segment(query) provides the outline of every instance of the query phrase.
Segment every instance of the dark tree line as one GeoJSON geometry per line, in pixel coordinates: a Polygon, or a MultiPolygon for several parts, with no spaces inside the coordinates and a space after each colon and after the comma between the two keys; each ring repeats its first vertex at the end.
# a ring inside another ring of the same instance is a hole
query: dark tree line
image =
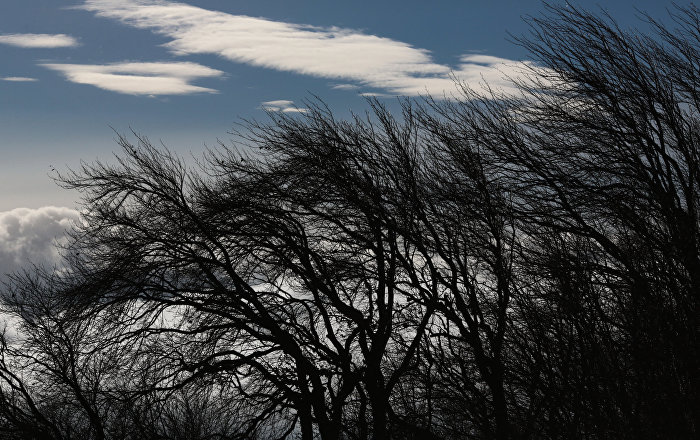
{"type": "Polygon", "coordinates": [[[180,158],[138,136],[136,144],[120,136],[123,151],[114,164],[92,163],[59,178],[60,183],[83,194],[83,222],[72,231],[62,270],[36,268],[13,276],[3,291],[3,311],[18,323],[15,333],[4,332],[0,349],[0,431],[16,439],[325,439],[637,439],[698,438],[700,415],[698,309],[700,289],[699,198],[700,172],[700,12],[692,7],[674,9],[670,26],[646,17],[651,34],[620,29],[611,18],[570,7],[549,7],[546,17],[531,19],[531,34],[517,40],[536,60],[517,84],[519,93],[479,95],[463,85],[460,98],[405,100],[398,116],[375,100],[367,114],[340,121],[320,102],[298,117],[270,113],[269,123],[248,122],[239,132],[240,143],[208,151],[192,169],[180,158]]]}

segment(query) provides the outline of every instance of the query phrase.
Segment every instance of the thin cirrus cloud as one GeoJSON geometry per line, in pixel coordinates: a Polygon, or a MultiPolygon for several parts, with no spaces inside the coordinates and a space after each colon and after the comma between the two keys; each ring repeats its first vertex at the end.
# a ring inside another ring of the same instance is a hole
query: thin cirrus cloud
{"type": "MultiPolygon", "coordinates": [[[[176,55],[215,54],[235,62],[340,81],[377,89],[396,95],[445,94],[455,90],[455,79],[478,89],[484,82],[495,88],[507,89],[511,87],[507,78],[516,78],[523,74],[523,68],[529,63],[482,55],[463,55],[457,65],[449,66],[434,62],[428,50],[417,48],[403,42],[343,28],[309,26],[208,10],[179,2],[147,0],[86,0],[81,8],[93,12],[98,16],[117,20],[132,27],[149,30],[172,39],[164,45],[176,55]]],[[[344,84],[337,88],[350,88],[344,84]]]]}
{"type": "Polygon", "coordinates": [[[332,89],[341,90],[355,90],[360,88],[359,86],[355,84],[350,84],[343,83],[339,84],[332,85],[332,89]]]}
{"type": "Polygon", "coordinates": [[[224,76],[224,72],[191,62],[126,62],[122,63],[89,65],[79,64],[41,64],[42,66],[61,73],[71,82],[90,85],[106,90],[125,94],[154,96],[159,95],[181,95],[197,93],[217,93],[217,90],[193,85],[191,81],[199,78],[224,76]]]}
{"type": "Polygon", "coordinates": [[[15,82],[32,82],[39,81],[35,78],[25,77],[20,77],[13,76],[9,77],[0,77],[0,80],[4,81],[15,82]]]}
{"type": "Polygon", "coordinates": [[[0,44],[9,45],[24,48],[51,48],[74,47],[79,45],[77,38],[64,34],[43,34],[23,33],[21,34],[0,34],[0,44]]]}

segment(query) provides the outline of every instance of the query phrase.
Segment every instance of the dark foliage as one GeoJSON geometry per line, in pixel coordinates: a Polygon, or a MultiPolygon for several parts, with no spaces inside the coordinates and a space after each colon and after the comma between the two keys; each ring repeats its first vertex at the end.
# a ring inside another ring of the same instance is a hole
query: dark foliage
{"type": "Polygon", "coordinates": [[[20,324],[15,335],[3,334],[0,350],[0,429],[12,438],[177,439],[633,439],[698,438],[700,416],[698,306],[700,289],[699,200],[700,90],[700,11],[676,8],[670,28],[647,17],[653,35],[622,30],[609,18],[569,7],[548,9],[547,17],[531,19],[532,34],[517,40],[537,61],[517,85],[521,94],[479,96],[463,85],[461,99],[404,101],[400,118],[373,100],[368,115],[340,121],[320,102],[298,117],[270,113],[270,122],[244,124],[237,147],[221,146],[202,157],[195,168],[140,136],[135,144],[122,136],[116,164],[93,163],[60,178],[60,183],[83,194],[83,223],[74,228],[63,271],[36,270],[14,276],[4,292],[4,310],[20,324]]]}

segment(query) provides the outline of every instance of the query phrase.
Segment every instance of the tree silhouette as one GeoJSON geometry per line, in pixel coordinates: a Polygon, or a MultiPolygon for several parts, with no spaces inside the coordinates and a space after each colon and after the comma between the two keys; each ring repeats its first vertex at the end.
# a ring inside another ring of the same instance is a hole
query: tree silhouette
{"type": "Polygon", "coordinates": [[[611,17],[567,7],[547,6],[544,17],[530,19],[531,34],[516,39],[534,58],[515,95],[496,91],[481,96],[462,84],[460,98],[402,100],[400,116],[373,99],[368,113],[339,121],[321,101],[310,102],[307,114],[269,113],[269,122],[247,122],[239,129],[237,145],[208,150],[193,166],[142,136],[118,137],[122,150],[115,163],[91,163],[58,178],[62,184],[83,194],[83,220],[71,233],[63,271],[36,270],[13,277],[4,294],[4,309],[20,322],[20,340],[3,339],[0,363],[0,427],[21,438],[140,438],[463,439],[692,438],[698,436],[698,297],[700,278],[698,167],[700,13],[695,8],[676,8],[669,26],[646,16],[650,33],[620,29],[611,17]]]}

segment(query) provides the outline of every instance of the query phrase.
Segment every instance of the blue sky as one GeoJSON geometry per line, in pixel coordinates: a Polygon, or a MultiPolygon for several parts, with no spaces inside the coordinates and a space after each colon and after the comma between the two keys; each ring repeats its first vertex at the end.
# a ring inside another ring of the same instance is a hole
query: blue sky
{"type": "MultiPolygon", "coordinates": [[[[410,96],[425,92],[438,96],[452,91],[451,73],[476,86],[481,77],[499,85],[504,72],[512,73],[519,62],[527,62],[528,54],[508,40],[508,31],[517,35],[527,30],[521,16],[540,14],[541,1],[429,1],[191,0],[184,2],[140,0],[1,0],[0,17],[0,213],[22,207],[36,209],[51,205],[73,208],[78,195],[58,189],[48,176],[51,166],[60,169],[78,165],[81,159],[109,158],[116,149],[113,129],[126,133],[130,128],[187,155],[229,137],[227,133],[240,118],[265,118],[263,108],[286,112],[303,111],[303,100],[315,93],[340,115],[365,109],[364,94],[375,94],[391,103],[397,95],[410,96]]],[[[640,25],[635,16],[635,7],[661,18],[670,2],[618,1],[603,5],[624,26],[640,25]]],[[[594,2],[578,2],[583,7],[598,8],[594,2]]]]}

